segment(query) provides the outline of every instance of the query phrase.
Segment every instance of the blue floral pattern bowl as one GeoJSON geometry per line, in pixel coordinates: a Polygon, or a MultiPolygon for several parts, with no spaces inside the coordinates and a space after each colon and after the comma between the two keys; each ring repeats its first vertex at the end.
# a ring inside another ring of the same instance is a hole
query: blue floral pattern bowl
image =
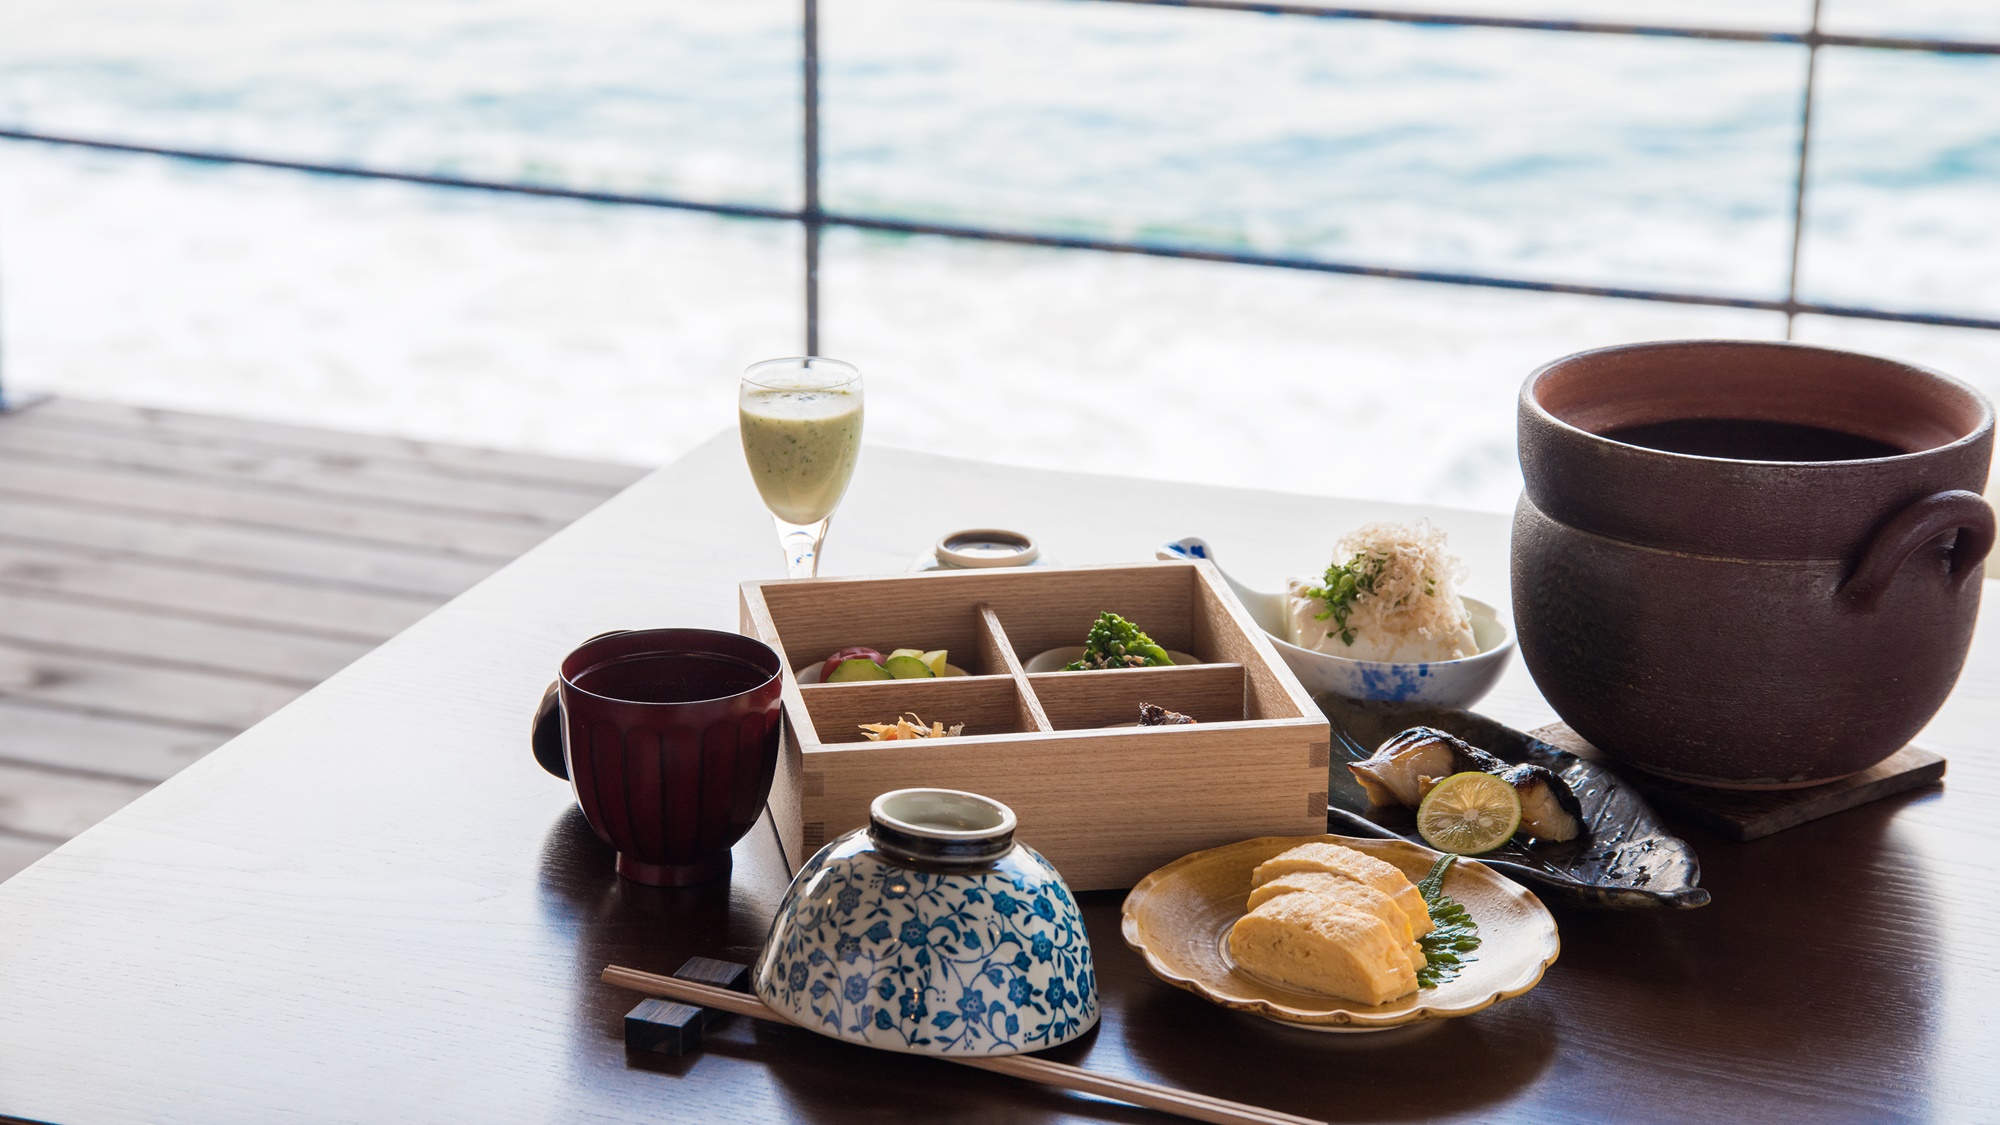
{"type": "Polygon", "coordinates": [[[1035,851],[1012,840],[1015,817],[1005,804],[951,790],[913,789],[883,794],[871,806],[871,824],[830,843],[801,867],[779,910],[754,974],[755,989],[764,1002],[801,1026],[841,1039],[896,1051],[949,1056],[995,1056],[1037,1050],[1072,1040],[1092,1029],[1099,1017],[1096,982],[1088,937],[1073,896],[1056,870],[1035,851]]]}

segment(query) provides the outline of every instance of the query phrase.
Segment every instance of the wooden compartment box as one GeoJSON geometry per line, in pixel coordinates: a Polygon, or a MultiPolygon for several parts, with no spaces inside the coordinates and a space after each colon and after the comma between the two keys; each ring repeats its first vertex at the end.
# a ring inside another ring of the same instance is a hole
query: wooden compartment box
{"type": "Polygon", "coordinates": [[[778,649],[788,669],[784,675],[785,742],[769,804],[787,860],[793,872],[824,843],[866,823],[869,804],[880,792],[918,785],[984,793],[1011,806],[1019,817],[1018,837],[1045,855],[1077,890],[1123,888],[1182,854],[1254,836],[1321,834],[1325,829],[1329,724],[1208,562],[1175,561],[1092,567],[948,571],[880,578],[782,580],[742,584],[742,631],[778,649]],[[1166,648],[1195,655],[1204,663],[1166,668],[1026,674],[1022,664],[1044,650],[1080,644],[1102,610],[1124,615],[1166,648]],[[965,677],[801,685],[795,674],[855,645],[948,650],[965,677]],[[892,721],[905,711],[949,725],[966,724],[959,738],[868,742],[857,724],[892,721]],[[1198,724],[1133,728],[1142,701],[1191,715],[1198,724]]]}

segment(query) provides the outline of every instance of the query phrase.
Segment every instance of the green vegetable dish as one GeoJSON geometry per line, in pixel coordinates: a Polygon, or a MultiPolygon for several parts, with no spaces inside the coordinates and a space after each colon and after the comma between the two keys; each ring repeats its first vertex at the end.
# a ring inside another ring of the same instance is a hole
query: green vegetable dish
{"type": "Polygon", "coordinates": [[[1065,671],[1098,670],[1161,666],[1171,666],[1173,662],[1164,648],[1130,622],[1114,613],[1103,612],[1092,625],[1086,638],[1084,657],[1065,665],[1065,671]]]}
{"type": "Polygon", "coordinates": [[[1419,988],[1433,987],[1456,977],[1465,963],[1476,959],[1469,954],[1480,946],[1478,928],[1462,905],[1442,891],[1442,887],[1446,872],[1458,856],[1448,854],[1440,857],[1423,880],[1418,883],[1418,888],[1427,905],[1434,928],[1418,940],[1427,963],[1416,975],[1419,988]]]}

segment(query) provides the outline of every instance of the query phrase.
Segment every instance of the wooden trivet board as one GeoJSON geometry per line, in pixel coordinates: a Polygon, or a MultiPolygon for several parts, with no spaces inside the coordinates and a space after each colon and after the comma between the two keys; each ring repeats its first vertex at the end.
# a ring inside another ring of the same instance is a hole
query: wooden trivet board
{"type": "MultiPolygon", "coordinates": [[[[1940,780],[1946,772],[1946,758],[1912,743],[1870,769],[1841,780],[1805,789],[1766,791],[1739,791],[1712,789],[1661,778],[1630,769],[1619,771],[1657,806],[1686,817],[1715,832],[1736,840],[1752,840],[1940,780]]],[[[1583,757],[1605,759],[1604,755],[1564,724],[1557,723],[1529,732],[1533,737],[1583,757]]]]}

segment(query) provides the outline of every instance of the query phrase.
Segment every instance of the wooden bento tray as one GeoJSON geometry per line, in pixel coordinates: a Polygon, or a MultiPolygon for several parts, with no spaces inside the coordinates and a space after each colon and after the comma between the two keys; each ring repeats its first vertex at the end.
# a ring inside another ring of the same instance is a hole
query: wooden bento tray
{"type": "Polygon", "coordinates": [[[742,631],[771,645],[784,658],[785,741],[769,803],[788,864],[793,872],[823,844],[866,823],[869,804],[880,792],[917,785],[979,792],[1012,806],[1019,819],[1018,838],[1048,857],[1076,890],[1123,888],[1182,854],[1256,836],[1324,833],[1330,728],[1318,708],[1208,562],[1174,561],[1090,567],[944,571],[892,577],[745,582],[741,587],[742,631]],[[1203,664],[1162,668],[1025,674],[1022,663],[1051,648],[1079,645],[1102,610],[1124,615],[1166,648],[1195,655],[1203,664]],[[801,685],[795,675],[842,647],[946,649],[968,677],[801,685]],[[893,721],[905,711],[966,730],[959,738],[867,742],[858,724],[893,721]],[[1193,725],[1134,728],[1141,701],[1196,717],[1193,725]]]}

